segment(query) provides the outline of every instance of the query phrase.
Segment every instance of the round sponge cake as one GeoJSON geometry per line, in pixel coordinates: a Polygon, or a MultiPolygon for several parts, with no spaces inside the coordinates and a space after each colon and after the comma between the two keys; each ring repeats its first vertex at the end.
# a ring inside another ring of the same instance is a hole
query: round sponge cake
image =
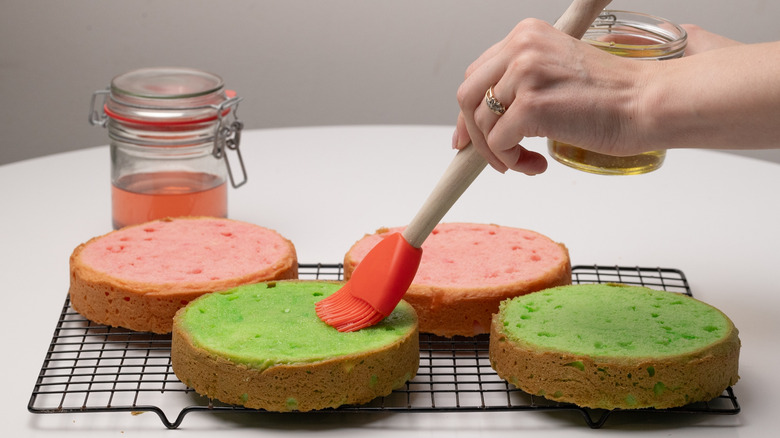
{"type": "Polygon", "coordinates": [[[171,331],[173,317],[177,310],[204,293],[229,289],[235,286],[269,280],[297,278],[298,268],[296,252],[292,243],[275,231],[249,223],[221,218],[192,217],[159,220],[120,229],[92,239],[76,247],[70,258],[70,298],[73,308],[87,318],[98,323],[141,331],[167,333],[171,331]]]}
{"type": "Polygon", "coordinates": [[[194,301],[178,312],[174,320],[171,357],[173,369],[179,379],[202,395],[228,403],[274,411],[305,411],[335,407],[345,404],[360,404],[388,394],[415,376],[419,365],[419,341],[416,316],[411,306],[401,300],[394,312],[375,326],[354,332],[342,333],[322,322],[316,315],[315,304],[338,290],[343,283],[318,281],[281,281],[242,286],[226,292],[208,294],[194,301]]]}
{"type": "MultiPolygon", "coordinates": [[[[420,322],[420,331],[443,336],[471,336],[489,331],[491,319],[502,300],[547,288],[571,283],[571,264],[566,247],[537,232],[523,229],[489,224],[457,223],[440,223],[422,245],[423,253],[418,271],[404,298],[417,312],[420,322]]],[[[373,234],[364,236],[349,249],[344,258],[344,275],[348,280],[356,266],[376,244],[391,233],[402,231],[403,227],[381,229],[373,234]]]]}
{"type": "Polygon", "coordinates": [[[526,392],[557,401],[568,402],[584,407],[609,409],[668,408],[713,399],[738,380],[738,363],[740,344],[737,330],[729,318],[714,307],[685,295],[641,287],[610,284],[586,284],[553,288],[503,302],[492,322],[489,353],[491,364],[499,376],[526,392]]]}

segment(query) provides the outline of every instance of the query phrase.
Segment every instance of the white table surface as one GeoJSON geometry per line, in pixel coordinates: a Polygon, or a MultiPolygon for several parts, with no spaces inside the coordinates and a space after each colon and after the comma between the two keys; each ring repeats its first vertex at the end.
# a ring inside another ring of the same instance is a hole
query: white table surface
{"type": "MultiPolygon", "coordinates": [[[[203,436],[229,431],[231,435],[262,436],[291,435],[307,432],[319,436],[521,436],[526,432],[542,432],[548,437],[606,434],[625,436],[752,437],[774,435],[780,406],[780,356],[776,336],[780,331],[780,255],[780,165],[711,151],[671,150],[661,170],[644,176],[608,177],[577,172],[552,161],[546,174],[530,177],[514,173],[502,175],[488,167],[443,220],[483,222],[533,229],[568,245],[573,263],[680,268],[686,275],[694,295],[726,312],[739,328],[742,345],[739,382],[733,387],[743,411],[734,416],[636,415],[610,417],[602,430],[590,430],[577,413],[513,412],[475,413],[415,413],[317,416],[298,414],[276,416],[188,414],[178,431],[168,431],[154,414],[105,413],[31,414],[26,407],[68,288],[68,256],[79,243],[111,230],[108,147],[103,146],[0,166],[0,203],[3,207],[0,252],[4,315],[1,319],[3,394],[0,398],[3,436],[203,436]]],[[[301,263],[338,263],[352,242],[380,227],[407,224],[451,160],[451,126],[365,126],[259,130],[244,132],[242,147],[249,175],[247,186],[229,192],[229,217],[276,229],[295,243],[301,263]]],[[[544,139],[529,139],[525,143],[534,150],[546,151],[544,139]]]]}

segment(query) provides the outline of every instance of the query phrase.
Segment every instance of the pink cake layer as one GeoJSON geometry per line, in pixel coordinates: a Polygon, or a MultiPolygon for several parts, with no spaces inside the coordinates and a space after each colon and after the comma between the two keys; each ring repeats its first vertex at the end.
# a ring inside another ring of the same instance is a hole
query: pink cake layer
{"type": "MultiPolygon", "coordinates": [[[[421,332],[445,336],[471,336],[489,331],[491,318],[503,300],[547,288],[571,283],[571,267],[567,247],[533,231],[490,224],[442,223],[437,226],[423,245],[423,253],[418,272],[403,298],[417,311],[421,332]]],[[[344,278],[349,279],[357,266],[373,246],[390,233],[402,231],[403,226],[390,229],[380,229],[375,234],[364,236],[344,255],[344,278]]]]}
{"type": "Polygon", "coordinates": [[[93,238],[77,247],[70,257],[70,283],[69,294],[72,307],[93,322],[135,330],[162,333],[170,333],[174,314],[189,302],[206,293],[225,290],[241,285],[267,281],[298,278],[297,255],[293,244],[275,231],[244,222],[221,218],[203,217],[181,217],[158,220],[127,227],[93,238]]]}
{"type": "Polygon", "coordinates": [[[97,271],[128,281],[138,281],[162,284],[176,282],[199,283],[243,276],[275,263],[288,251],[288,242],[274,231],[244,222],[214,218],[206,220],[182,220],[150,222],[142,226],[125,228],[109,234],[85,247],[81,255],[82,261],[97,271]]]}
{"type": "MultiPolygon", "coordinates": [[[[525,281],[537,278],[540,272],[545,272],[561,264],[562,258],[567,255],[562,251],[559,244],[540,234],[529,230],[480,224],[444,223],[438,225],[422,246],[423,252],[421,263],[413,283],[420,285],[463,288],[492,286],[525,281]]],[[[386,233],[373,234],[361,239],[350,251],[350,255],[356,260],[361,260],[385,236],[389,233],[402,231],[404,227],[389,228],[386,233]]]]}

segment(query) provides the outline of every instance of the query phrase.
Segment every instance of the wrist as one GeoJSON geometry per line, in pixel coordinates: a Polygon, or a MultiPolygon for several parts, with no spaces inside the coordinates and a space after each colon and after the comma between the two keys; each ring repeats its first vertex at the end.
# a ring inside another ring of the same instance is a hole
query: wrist
{"type": "Polygon", "coordinates": [[[638,75],[638,94],[636,108],[636,131],[637,145],[641,152],[671,148],[682,133],[679,128],[679,123],[683,118],[682,109],[676,106],[680,101],[674,82],[674,76],[672,72],[675,60],[661,62],[641,61],[643,67],[638,75]]]}

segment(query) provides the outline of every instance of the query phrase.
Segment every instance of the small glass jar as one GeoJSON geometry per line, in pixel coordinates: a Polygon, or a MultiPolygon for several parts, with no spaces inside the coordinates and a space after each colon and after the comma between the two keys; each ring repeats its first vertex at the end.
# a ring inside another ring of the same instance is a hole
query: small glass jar
{"type": "Polygon", "coordinates": [[[227,178],[235,188],[246,183],[246,173],[239,149],[240,135],[243,125],[236,115],[239,99],[232,90],[224,90],[224,82],[219,76],[198,70],[185,68],[158,67],[135,70],[115,77],[107,89],[95,91],[92,98],[90,122],[94,125],[107,127],[110,141],[111,169],[112,219],[115,229],[160,218],[182,216],[227,217],[227,178]],[[228,150],[235,151],[242,175],[241,181],[235,181],[227,154],[228,150]],[[103,99],[101,111],[94,108],[101,95],[103,99]]]}
{"type": "MultiPolygon", "coordinates": [[[[664,60],[682,57],[687,43],[687,32],[681,27],[663,18],[634,12],[610,10],[604,10],[594,22],[582,39],[594,46],[614,55],[640,60],[664,60]]],[[[551,156],[559,162],[576,169],[592,173],[608,175],[626,175],[647,173],[657,169],[663,164],[666,154],[666,150],[652,151],[637,155],[620,157],[597,153],[548,138],[548,149],[551,156]]]]}

